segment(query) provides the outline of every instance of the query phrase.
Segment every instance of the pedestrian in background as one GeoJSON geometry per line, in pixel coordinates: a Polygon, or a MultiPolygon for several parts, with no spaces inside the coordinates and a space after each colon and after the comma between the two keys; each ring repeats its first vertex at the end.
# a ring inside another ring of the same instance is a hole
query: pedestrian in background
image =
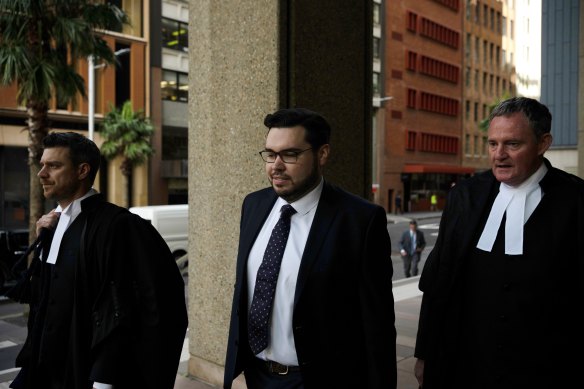
{"type": "Polygon", "coordinates": [[[46,198],[57,202],[58,207],[38,220],[36,228],[41,240],[30,266],[30,296],[22,296],[30,305],[27,339],[15,362],[22,369],[9,387],[20,389],[53,388],[66,389],[98,388],[132,389],[136,388],[173,389],[187,323],[184,284],[169,248],[151,224],[125,209],[109,203],[92,188],[100,162],[100,151],[92,141],[78,133],[50,133],[43,141],[44,147],[38,175],[46,198]]]}
{"type": "Polygon", "coordinates": [[[418,275],[418,265],[420,261],[422,251],[424,250],[426,243],[423,232],[417,229],[417,223],[415,220],[411,220],[409,224],[409,229],[403,233],[399,243],[400,247],[400,255],[401,253],[404,269],[404,273],[407,278],[418,275]]]}
{"type": "Polygon", "coordinates": [[[582,358],[574,355],[584,349],[584,180],[553,167],[544,155],[552,143],[551,126],[552,117],[547,107],[530,98],[516,97],[502,102],[491,112],[488,133],[488,146],[491,169],[459,183],[450,190],[442,217],[437,241],[425,264],[419,286],[423,293],[415,355],[417,359],[415,373],[423,389],[461,389],[496,388],[500,389],[569,388],[582,387],[582,358]]]}
{"type": "Polygon", "coordinates": [[[431,206],[431,211],[437,211],[438,197],[436,193],[432,193],[430,198],[431,206]]]}
{"type": "Polygon", "coordinates": [[[243,202],[235,286],[225,367],[224,388],[229,389],[234,379],[243,371],[248,389],[319,389],[324,388],[347,389],[396,389],[396,332],[391,279],[392,275],[391,248],[384,209],[334,186],[324,180],[323,171],[331,152],[329,143],[331,128],[323,116],[311,111],[299,108],[280,110],[265,117],[264,124],[268,129],[264,150],[260,151],[271,187],[249,194],[243,202]]]}
{"type": "Polygon", "coordinates": [[[395,213],[397,214],[401,214],[403,213],[402,208],[402,198],[399,192],[398,192],[395,197],[395,213]]]}

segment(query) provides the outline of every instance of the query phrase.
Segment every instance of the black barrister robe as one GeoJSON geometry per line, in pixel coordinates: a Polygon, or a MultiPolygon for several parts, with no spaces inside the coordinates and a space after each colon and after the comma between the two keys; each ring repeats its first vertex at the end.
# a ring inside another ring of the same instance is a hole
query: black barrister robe
{"type": "Polygon", "coordinates": [[[576,355],[584,349],[584,212],[584,183],[581,179],[554,168],[545,160],[549,170],[540,183],[544,196],[524,228],[524,254],[520,256],[505,256],[498,240],[492,253],[477,252],[476,245],[500,185],[489,171],[462,182],[451,190],[442,217],[438,240],[426,263],[420,282],[420,289],[424,291],[416,347],[416,357],[425,359],[424,389],[445,388],[569,388],[582,386],[579,375],[581,358],[576,355]],[[482,379],[477,379],[473,372],[478,372],[482,379]],[[478,317],[482,318],[480,323],[472,322],[478,317]]]}
{"type": "MultiPolygon", "coordinates": [[[[173,388],[187,324],[184,284],[168,247],[155,229],[147,222],[123,208],[105,202],[101,195],[94,195],[82,201],[82,212],[65,234],[56,265],[40,264],[34,268],[37,274],[33,277],[31,309],[29,320],[29,336],[17,360],[17,366],[24,367],[16,381],[28,383],[14,387],[35,388],[49,381],[47,375],[61,376],[65,382],[63,389],[90,388],[93,381],[113,384],[115,389],[138,388],[173,388]],[[73,269],[66,267],[67,261],[61,262],[71,248],[71,236],[77,232],[83,237],[79,243],[79,255],[70,265],[73,269]],[[53,299],[53,294],[46,294],[61,289],[70,289],[72,305],[60,303],[64,299],[53,299]],[[70,327],[56,340],[50,338],[48,330],[56,324],[70,327]],[[58,364],[47,366],[43,359],[46,354],[65,355],[58,364]],[[58,354],[56,346],[67,351],[58,354]],[[58,282],[70,282],[66,286],[58,282]],[[39,358],[38,350],[44,350],[39,358]],[[61,321],[55,321],[60,315],[61,321]]],[[[47,252],[50,247],[50,238],[43,246],[47,252]]],[[[40,261],[37,255],[33,261],[40,261]]]]}

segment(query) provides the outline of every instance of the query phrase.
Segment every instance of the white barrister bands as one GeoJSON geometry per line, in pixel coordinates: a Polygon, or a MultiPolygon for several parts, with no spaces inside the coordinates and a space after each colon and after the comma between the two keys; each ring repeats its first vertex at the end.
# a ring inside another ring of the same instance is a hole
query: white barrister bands
{"type": "Polygon", "coordinates": [[[506,211],[505,236],[505,254],[512,255],[523,255],[523,241],[524,225],[540,202],[543,195],[539,182],[544,177],[548,170],[543,162],[539,169],[518,187],[513,187],[501,182],[498,194],[494,202],[477,246],[480,250],[491,252],[504,214],[506,211]]]}

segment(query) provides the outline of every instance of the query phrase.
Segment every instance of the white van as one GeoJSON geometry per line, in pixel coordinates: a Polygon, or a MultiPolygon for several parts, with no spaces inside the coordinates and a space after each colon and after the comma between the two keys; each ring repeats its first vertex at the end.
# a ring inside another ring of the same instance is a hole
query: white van
{"type": "Polygon", "coordinates": [[[133,213],[138,215],[144,219],[149,220],[166,242],[175,259],[177,259],[185,255],[188,249],[188,204],[182,204],[180,205],[166,205],[154,206],[132,207],[128,210],[133,213]]]}

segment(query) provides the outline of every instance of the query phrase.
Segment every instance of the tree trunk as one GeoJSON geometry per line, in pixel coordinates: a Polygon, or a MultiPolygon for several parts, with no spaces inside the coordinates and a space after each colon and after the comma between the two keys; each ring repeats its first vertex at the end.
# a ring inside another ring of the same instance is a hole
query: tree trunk
{"type": "Polygon", "coordinates": [[[28,161],[30,172],[30,206],[29,229],[29,242],[32,243],[36,238],[36,222],[44,213],[44,197],[42,188],[38,176],[40,169],[40,160],[43,150],[42,140],[48,133],[49,128],[48,123],[48,106],[46,102],[30,101],[27,104],[29,141],[28,144],[28,161]]]}

